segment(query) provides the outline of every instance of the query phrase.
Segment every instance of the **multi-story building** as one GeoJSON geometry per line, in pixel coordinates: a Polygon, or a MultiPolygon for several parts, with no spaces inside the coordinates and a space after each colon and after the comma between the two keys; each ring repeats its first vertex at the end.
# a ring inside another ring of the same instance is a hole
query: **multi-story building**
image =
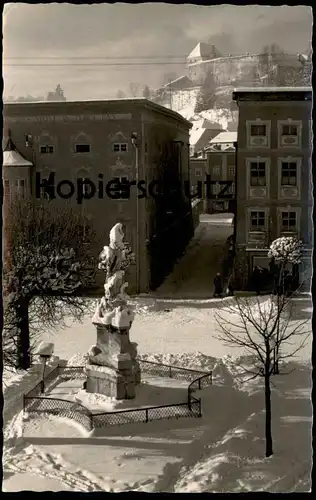
{"type": "Polygon", "coordinates": [[[222,125],[218,123],[205,119],[201,119],[203,120],[193,121],[193,126],[190,132],[190,156],[198,157],[203,154],[204,150],[209,144],[210,141],[220,133],[223,129],[222,125]]]}
{"type": "Polygon", "coordinates": [[[203,186],[202,192],[203,206],[204,213],[235,212],[235,178],[236,172],[235,168],[236,160],[236,154],[235,143],[237,139],[237,133],[224,131],[220,133],[209,142],[209,145],[199,157],[195,158],[190,157],[190,169],[191,193],[198,193],[197,188],[199,181],[203,186]],[[210,187],[208,192],[205,183],[208,177],[210,183],[210,187]]]}
{"type": "Polygon", "coordinates": [[[235,211],[235,192],[236,156],[235,143],[237,139],[237,132],[223,132],[210,141],[210,145],[207,149],[207,172],[212,182],[211,193],[214,197],[207,200],[207,213],[229,212],[232,213],[235,211]]]}
{"type": "Polygon", "coordinates": [[[103,101],[16,103],[4,104],[4,120],[7,149],[4,160],[5,192],[7,199],[15,189],[30,191],[33,197],[52,198],[50,202],[62,204],[66,199],[89,217],[97,233],[107,245],[110,228],[119,221],[125,225],[126,240],[130,242],[137,257],[136,265],[128,277],[131,291],[144,292],[159,285],[193,234],[192,210],[190,200],[185,196],[184,181],[189,182],[189,132],[191,124],[177,113],[144,99],[127,99],[103,101]],[[112,199],[113,191],[118,192],[117,183],[131,182],[130,196],[126,195],[127,190],[121,186],[121,199],[112,199]],[[174,192],[168,196],[159,195],[156,183],[161,184],[174,192]],[[43,179],[49,180],[50,187],[44,186],[43,179]],[[8,129],[11,137],[8,142],[8,129]]]}
{"type": "Polygon", "coordinates": [[[235,273],[238,286],[245,288],[253,269],[257,265],[269,270],[268,250],[272,241],[281,236],[295,236],[302,240],[304,247],[304,258],[299,270],[301,282],[308,273],[312,244],[312,214],[311,169],[311,124],[312,90],[307,88],[266,88],[238,89],[233,94],[233,99],[237,102],[239,109],[239,116],[237,150],[237,167],[236,260],[235,273]]]}

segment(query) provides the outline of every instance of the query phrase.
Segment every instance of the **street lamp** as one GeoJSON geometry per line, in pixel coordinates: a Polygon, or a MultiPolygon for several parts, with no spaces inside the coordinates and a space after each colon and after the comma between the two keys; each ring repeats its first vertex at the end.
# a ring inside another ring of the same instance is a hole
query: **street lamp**
{"type": "MultiPolygon", "coordinates": [[[[139,277],[140,271],[140,261],[139,228],[139,199],[137,193],[136,198],[136,293],[139,293],[140,281],[139,277]]],[[[135,157],[136,179],[136,187],[138,190],[139,174],[139,146],[137,141],[138,137],[137,132],[132,132],[131,139],[132,144],[135,149],[135,157]]]]}
{"type": "Polygon", "coordinates": [[[52,343],[44,343],[42,342],[37,349],[35,353],[37,355],[40,357],[43,363],[43,367],[41,385],[41,392],[44,393],[45,389],[45,383],[44,385],[45,375],[45,370],[47,361],[51,358],[54,352],[54,344],[52,343]]]}

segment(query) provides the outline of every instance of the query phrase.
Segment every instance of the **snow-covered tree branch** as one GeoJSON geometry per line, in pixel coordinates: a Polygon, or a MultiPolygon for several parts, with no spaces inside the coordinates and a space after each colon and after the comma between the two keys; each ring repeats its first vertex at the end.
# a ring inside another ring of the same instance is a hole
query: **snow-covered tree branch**
{"type": "Polygon", "coordinates": [[[21,199],[13,200],[10,208],[7,223],[10,236],[9,249],[10,259],[4,266],[4,278],[5,304],[3,340],[4,359],[7,365],[16,368],[26,369],[30,367],[32,349],[31,338],[43,330],[63,323],[63,319],[70,313],[79,320],[86,311],[87,303],[82,293],[93,284],[96,261],[93,255],[93,248],[96,243],[96,236],[86,218],[66,205],[61,209],[48,203],[34,205],[32,201],[21,199]]]}
{"type": "Polygon", "coordinates": [[[273,452],[271,421],[272,416],[271,401],[271,377],[275,372],[275,363],[282,362],[284,367],[286,361],[292,358],[303,348],[307,341],[310,333],[310,326],[309,321],[294,321],[291,300],[285,296],[270,296],[239,298],[235,297],[232,305],[222,307],[216,315],[216,320],[219,333],[215,336],[226,345],[244,349],[246,353],[251,355],[253,362],[251,367],[242,365],[244,372],[250,374],[252,379],[263,376],[265,385],[266,431],[266,457],[271,456],[273,452]],[[277,358],[274,356],[277,351],[277,358]]]}

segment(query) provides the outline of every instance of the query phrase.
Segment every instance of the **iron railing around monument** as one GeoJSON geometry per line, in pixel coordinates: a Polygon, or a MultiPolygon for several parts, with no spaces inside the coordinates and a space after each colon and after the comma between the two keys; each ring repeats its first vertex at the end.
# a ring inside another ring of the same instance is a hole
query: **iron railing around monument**
{"type": "Polygon", "coordinates": [[[139,363],[143,372],[149,375],[166,377],[175,379],[188,381],[190,382],[197,377],[206,375],[206,372],[198,370],[191,369],[170,365],[160,363],[146,360],[141,358],[136,358],[139,363]]]}
{"type": "Polygon", "coordinates": [[[147,422],[163,419],[168,419],[188,417],[192,417],[201,418],[201,400],[194,399],[189,407],[188,402],[182,403],[159,406],[140,408],[136,409],[122,410],[112,412],[93,414],[92,416],[93,426],[96,428],[121,425],[131,423],[149,423],[147,422]]]}
{"type": "Polygon", "coordinates": [[[26,397],[24,403],[24,411],[31,413],[53,415],[68,418],[78,422],[90,431],[93,427],[91,411],[82,405],[76,402],[57,398],[41,397],[26,397]]]}
{"type": "Polygon", "coordinates": [[[154,420],[190,417],[201,418],[202,414],[201,407],[201,399],[196,398],[191,394],[196,391],[212,384],[212,372],[208,373],[201,371],[149,361],[137,358],[145,374],[153,375],[189,381],[188,392],[188,402],[140,408],[98,413],[92,412],[81,404],[74,401],[49,397],[39,396],[57,376],[64,380],[69,380],[77,378],[85,378],[85,366],[56,366],[45,378],[45,384],[41,381],[23,397],[24,410],[30,413],[55,415],[72,419],[83,425],[89,431],[95,428],[120,425],[131,423],[147,423],[154,420]]]}
{"type": "Polygon", "coordinates": [[[84,366],[75,366],[67,365],[65,366],[59,366],[59,375],[62,379],[66,380],[81,379],[79,380],[87,378],[86,377],[85,368],[84,366]]]}

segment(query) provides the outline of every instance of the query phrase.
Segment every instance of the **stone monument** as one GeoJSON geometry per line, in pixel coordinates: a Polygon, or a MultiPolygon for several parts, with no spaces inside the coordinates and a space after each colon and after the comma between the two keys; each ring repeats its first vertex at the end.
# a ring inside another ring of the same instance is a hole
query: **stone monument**
{"type": "Polygon", "coordinates": [[[90,393],[98,393],[119,399],[131,399],[135,397],[135,386],[140,383],[141,376],[139,364],[136,359],[137,355],[137,344],[130,341],[129,334],[134,317],[134,313],[128,302],[130,297],[124,292],[128,284],[124,279],[126,269],[135,261],[135,257],[131,250],[130,245],[123,241],[124,235],[121,223],[117,223],[110,231],[110,245],[104,247],[99,257],[99,269],[105,270],[106,276],[104,287],[104,295],[98,303],[92,321],[97,330],[97,343],[90,348],[88,355],[88,362],[86,366],[86,377],[85,390],[90,393]]]}

